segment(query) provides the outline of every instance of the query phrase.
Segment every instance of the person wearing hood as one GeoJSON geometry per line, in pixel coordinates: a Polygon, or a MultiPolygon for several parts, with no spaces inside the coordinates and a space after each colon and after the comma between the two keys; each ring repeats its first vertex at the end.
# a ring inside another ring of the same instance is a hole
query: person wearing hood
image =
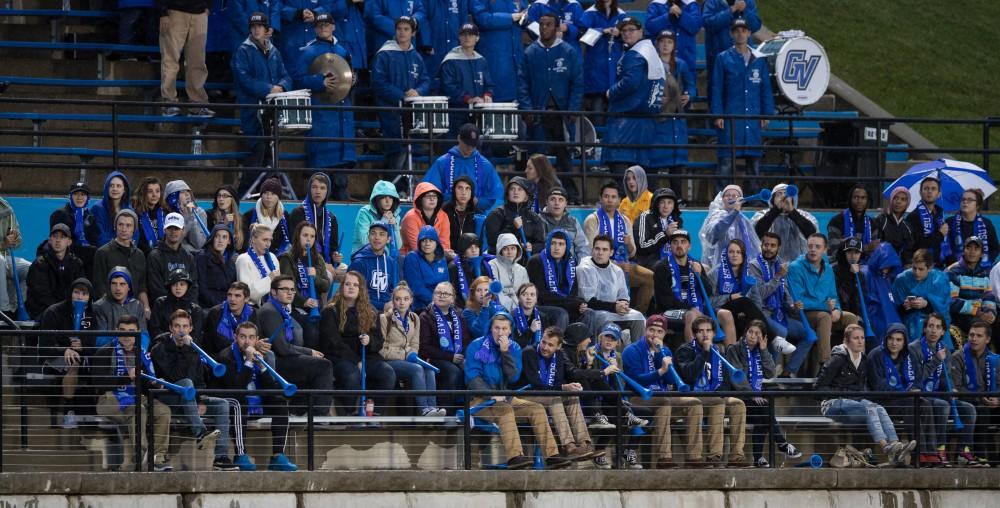
{"type": "Polygon", "coordinates": [[[420,228],[417,244],[418,249],[411,251],[404,257],[403,266],[403,278],[412,290],[413,296],[413,309],[419,311],[431,304],[434,290],[438,283],[449,281],[448,263],[444,256],[444,251],[435,228],[429,225],[425,225],[420,228]]]}
{"type": "MultiPolygon", "coordinates": [[[[442,93],[448,97],[449,108],[468,109],[477,104],[487,104],[492,102],[494,85],[487,60],[475,50],[479,37],[479,29],[474,23],[464,23],[458,31],[459,45],[442,48],[443,59],[436,71],[440,84],[442,93]]],[[[453,112],[449,114],[450,135],[458,134],[460,127],[474,122],[472,115],[465,112],[453,112]]],[[[433,73],[434,67],[428,66],[433,73]]],[[[501,184],[496,189],[502,189],[501,184]]]]}
{"type": "MultiPolygon", "coordinates": [[[[333,270],[343,262],[342,247],[339,243],[340,239],[339,225],[335,215],[327,209],[327,201],[330,195],[329,189],[331,184],[329,176],[321,172],[317,172],[310,176],[307,186],[306,196],[301,205],[292,210],[288,219],[288,226],[291,231],[297,231],[299,223],[306,222],[312,224],[316,232],[315,241],[318,253],[326,264],[327,278],[331,275],[333,270]]],[[[293,234],[294,239],[299,237],[293,234]]]]}
{"type": "Polygon", "coordinates": [[[957,262],[961,256],[960,252],[969,238],[975,237],[979,239],[983,249],[980,264],[987,269],[993,266],[1000,255],[1000,244],[995,227],[991,220],[981,214],[984,201],[984,195],[982,189],[970,189],[962,192],[959,211],[948,219],[949,229],[948,241],[950,245],[952,255],[948,258],[947,262],[957,262]]]}
{"type": "Polygon", "coordinates": [[[208,212],[208,220],[207,225],[210,229],[210,237],[206,243],[206,247],[210,247],[216,226],[221,225],[229,231],[231,237],[230,247],[237,252],[242,252],[245,248],[246,243],[245,228],[243,224],[243,218],[240,211],[240,203],[239,196],[235,188],[230,185],[221,185],[215,192],[212,206],[208,212]]]}
{"type": "MultiPolygon", "coordinates": [[[[415,13],[404,13],[394,18],[395,39],[388,39],[392,36],[387,25],[389,20],[385,15],[375,13],[383,10],[376,6],[396,3],[389,0],[378,0],[366,5],[366,17],[371,23],[373,18],[378,19],[378,34],[372,47],[379,47],[372,65],[372,89],[376,106],[389,107],[400,107],[405,98],[425,96],[430,92],[431,80],[425,68],[423,59],[416,49],[414,42],[421,21],[410,16],[424,16],[421,0],[412,1],[415,13]]],[[[398,112],[381,111],[377,113],[383,139],[397,140],[403,137],[401,127],[402,120],[398,112]]],[[[392,141],[382,145],[382,150],[385,155],[385,167],[392,169],[402,168],[405,161],[405,154],[399,142],[392,141]]],[[[405,121],[409,129],[410,118],[408,114],[405,121]]],[[[406,2],[398,2],[405,6],[406,2]]]]}
{"type": "MultiPolygon", "coordinates": [[[[96,351],[97,337],[91,336],[43,336],[38,339],[39,360],[43,361],[47,370],[53,370],[61,374],[61,403],[64,413],[63,428],[75,428],[77,412],[82,410],[87,405],[76,400],[79,384],[86,382],[89,358],[96,351]]],[[[92,301],[93,289],[91,283],[85,278],[77,278],[73,282],[61,301],[46,308],[39,319],[39,326],[45,330],[106,330],[98,326],[92,301]]]]}
{"type": "Polygon", "coordinates": [[[248,285],[250,289],[250,300],[256,304],[261,304],[270,290],[271,281],[280,275],[278,258],[269,250],[272,243],[272,232],[268,227],[262,224],[254,224],[249,233],[249,247],[247,251],[236,258],[235,265],[238,280],[248,285]]]}
{"type": "Polygon", "coordinates": [[[709,268],[720,262],[722,257],[726,254],[726,247],[729,241],[736,238],[741,239],[747,247],[748,253],[748,258],[753,259],[760,253],[760,241],[753,224],[742,212],[743,198],[744,194],[742,188],[736,185],[728,185],[715,198],[710,204],[707,217],[700,228],[699,235],[702,251],[701,263],[709,268]]]}
{"type": "MultiPolygon", "coordinates": [[[[420,337],[419,356],[441,370],[436,377],[436,387],[441,390],[460,390],[465,388],[463,369],[465,360],[465,351],[472,339],[470,328],[463,319],[462,309],[455,306],[456,288],[450,283],[442,282],[435,286],[432,303],[419,316],[420,337]]],[[[452,408],[458,406],[454,397],[448,397],[449,401],[445,405],[452,408]]]]}
{"type": "Polygon", "coordinates": [[[579,296],[579,289],[577,285],[577,259],[569,249],[570,235],[564,230],[556,228],[549,233],[543,250],[529,259],[527,266],[528,280],[540,281],[536,285],[539,304],[549,308],[559,308],[566,312],[567,321],[577,322],[582,320],[592,327],[589,320],[596,315],[587,311],[589,307],[586,301],[579,296]]]}
{"type": "Polygon", "coordinates": [[[93,272],[95,279],[93,295],[97,298],[104,296],[107,290],[108,277],[114,268],[121,266],[127,269],[135,284],[134,290],[137,297],[145,308],[136,315],[143,319],[149,316],[150,310],[149,301],[146,290],[147,265],[145,257],[133,240],[138,222],[136,214],[130,209],[124,209],[119,212],[115,219],[115,238],[100,247],[95,254],[93,272]]]}
{"type": "Polygon", "coordinates": [[[189,299],[193,302],[198,301],[198,282],[194,256],[182,246],[183,238],[184,220],[182,216],[176,212],[172,212],[165,217],[163,238],[149,254],[147,260],[147,277],[148,295],[151,300],[156,301],[170,292],[167,282],[168,274],[180,268],[186,272],[190,286],[188,293],[189,299]]]}
{"type": "Polygon", "coordinates": [[[823,365],[814,384],[814,389],[818,391],[857,392],[855,397],[842,397],[823,400],[821,404],[821,414],[843,425],[856,426],[866,425],[871,438],[878,444],[892,465],[900,466],[905,464],[905,460],[916,446],[916,441],[903,442],[898,439],[893,421],[883,406],[864,398],[864,394],[868,389],[871,375],[869,361],[865,353],[866,342],[864,330],[855,323],[845,327],[843,343],[833,348],[829,358],[823,365]]]}
{"type": "Polygon", "coordinates": [[[280,199],[283,193],[283,189],[279,180],[273,176],[263,182],[260,187],[260,195],[253,208],[244,213],[242,217],[246,229],[245,236],[249,238],[251,230],[255,224],[261,224],[269,229],[273,233],[272,241],[268,249],[276,255],[284,253],[291,245],[291,230],[283,204],[280,199]]]}
{"type": "Polygon", "coordinates": [[[479,237],[473,233],[465,233],[458,239],[456,256],[449,264],[449,280],[456,289],[455,305],[460,308],[464,308],[467,300],[469,299],[471,287],[471,281],[485,275],[492,278],[492,267],[488,264],[495,256],[489,254],[481,255],[479,237]]]}
{"type": "MultiPolygon", "coordinates": [[[[924,370],[921,366],[920,356],[914,355],[909,347],[906,329],[901,323],[891,323],[887,329],[881,344],[868,354],[869,387],[872,391],[895,392],[921,391],[924,385],[924,370]]],[[[950,410],[949,402],[936,398],[920,398],[919,466],[932,466],[941,464],[937,453],[938,445],[946,442],[939,439],[939,431],[936,427],[940,422],[944,422],[940,437],[946,438],[945,431],[950,410]]],[[[904,427],[913,428],[914,406],[912,399],[888,399],[883,405],[891,417],[902,422],[904,427]]],[[[940,391],[947,391],[946,386],[940,391]]]]}
{"type": "Polygon", "coordinates": [[[913,255],[911,267],[898,275],[892,285],[892,300],[895,304],[909,335],[916,336],[921,333],[924,321],[931,312],[941,313],[945,319],[945,336],[943,340],[950,351],[955,349],[955,345],[949,332],[950,324],[952,299],[950,282],[947,275],[934,267],[934,254],[926,249],[918,249],[913,255]]]}
{"type": "Polygon", "coordinates": [[[403,242],[400,248],[399,254],[404,256],[409,252],[418,249],[417,241],[422,226],[429,225],[435,229],[446,256],[450,259],[454,257],[450,242],[450,222],[448,216],[441,211],[443,201],[441,192],[433,183],[421,182],[416,187],[414,194],[414,207],[406,213],[401,222],[401,234],[403,242]]]}
{"type": "Polygon", "coordinates": [[[391,292],[400,279],[398,260],[388,252],[387,247],[390,236],[390,226],[382,222],[372,222],[368,230],[368,244],[353,254],[348,270],[360,272],[367,284],[368,299],[377,310],[384,310],[391,301],[391,292]]]}
{"type": "MultiPolygon", "coordinates": [[[[606,138],[604,142],[609,144],[602,151],[602,162],[619,171],[630,165],[655,166],[654,149],[644,146],[620,147],[616,144],[651,145],[656,142],[656,121],[653,115],[660,113],[665,79],[665,71],[654,44],[649,40],[643,38],[642,23],[636,18],[631,16],[622,19],[617,25],[623,44],[624,54],[617,63],[617,73],[615,81],[608,92],[609,112],[620,114],[608,119],[606,138]]],[[[640,188],[637,194],[646,189],[640,188]]]]}
{"type": "Polygon", "coordinates": [[[71,232],[72,243],[69,250],[83,261],[85,269],[89,272],[92,266],[95,252],[100,245],[98,236],[99,232],[93,228],[87,228],[88,224],[93,224],[93,217],[89,206],[90,190],[86,183],[78,182],[71,185],[68,194],[68,201],[65,206],[52,212],[49,218],[49,228],[59,223],[67,225],[71,232]]]}
{"type": "MultiPolygon", "coordinates": [[[[983,321],[975,321],[970,325],[966,344],[951,354],[949,372],[954,390],[967,395],[985,392],[996,392],[998,371],[997,358],[990,350],[991,326],[983,321]]],[[[995,438],[995,431],[988,430],[1000,420],[1000,398],[992,396],[981,396],[976,398],[966,397],[975,407],[975,429],[971,451],[967,446],[958,457],[959,464],[969,467],[988,467],[996,464],[996,459],[992,452],[992,445],[995,438]]]]}
{"type": "MultiPolygon", "coordinates": [[[[862,270],[862,253],[863,247],[861,239],[856,237],[848,237],[842,241],[839,249],[836,254],[836,262],[833,266],[834,277],[836,284],[837,297],[844,310],[858,316],[863,316],[862,307],[865,303],[865,295],[859,294],[858,284],[855,277],[857,276],[863,289],[867,286],[866,274],[862,270]]],[[[877,343],[868,343],[867,352],[878,345],[877,343]]],[[[877,337],[869,338],[877,341],[877,337]]]]}
{"type": "MultiPolygon", "coordinates": [[[[592,241],[592,255],[582,259],[577,269],[578,296],[586,302],[588,309],[594,313],[591,331],[595,332],[610,322],[615,322],[630,330],[630,336],[632,340],[642,335],[645,318],[639,311],[631,307],[631,299],[625,273],[611,258],[613,241],[609,236],[600,234],[592,241]]],[[[624,342],[631,343],[631,339],[624,342]]]]}
{"type": "Polygon", "coordinates": [[[642,212],[633,223],[633,236],[636,240],[636,250],[635,259],[638,264],[652,270],[658,262],[667,256],[670,248],[669,238],[675,231],[683,229],[683,221],[675,192],[669,188],[660,188],[653,193],[647,209],[642,212]]]}
{"type": "Polygon", "coordinates": [[[856,184],[850,191],[850,204],[848,208],[833,216],[827,226],[827,232],[829,239],[829,254],[835,256],[840,252],[841,244],[847,239],[854,236],[862,241],[864,257],[868,258],[879,244],[879,231],[867,213],[869,205],[869,196],[866,187],[861,184],[856,184]]]}
{"type": "Polygon", "coordinates": [[[631,166],[625,172],[623,179],[623,185],[626,195],[621,201],[619,205],[619,211],[634,225],[641,213],[649,210],[653,195],[649,189],[645,170],[640,166],[631,166]]]}
{"type": "Polygon", "coordinates": [[[207,228],[207,213],[196,204],[191,189],[184,180],[174,180],[166,183],[164,193],[168,211],[179,213],[184,218],[183,231],[183,248],[190,253],[196,252],[202,248],[206,242],[210,232],[207,228]]]}
{"type": "MultiPolygon", "coordinates": [[[[144,304],[135,297],[132,273],[125,266],[114,266],[107,277],[108,292],[93,304],[93,309],[96,320],[96,330],[113,330],[120,316],[128,314],[138,317],[141,330],[147,331],[147,321],[144,304]]],[[[98,346],[106,345],[106,337],[100,337],[98,341],[98,346]]]]}
{"type": "Polygon", "coordinates": [[[174,311],[182,309],[188,312],[192,317],[192,329],[191,334],[197,342],[201,343],[203,329],[204,313],[203,308],[197,302],[191,291],[196,287],[189,273],[184,268],[177,268],[170,271],[166,280],[166,287],[169,293],[155,300],[149,324],[150,335],[154,337],[168,331],[170,318],[174,311]]]}
{"type": "Polygon", "coordinates": [[[353,238],[350,253],[355,253],[368,244],[368,231],[371,224],[379,221],[389,228],[389,239],[387,247],[392,257],[398,257],[402,242],[399,225],[401,218],[397,218],[400,200],[399,195],[395,187],[391,182],[384,180],[377,180],[371,192],[369,202],[358,211],[353,230],[353,238]]]}
{"type": "Polygon", "coordinates": [[[56,223],[51,229],[48,239],[41,252],[29,268],[26,283],[25,307],[31,317],[37,320],[45,309],[63,300],[70,289],[72,281],[86,276],[82,261],[71,252],[72,236],[70,229],[66,224],[56,223]]]}
{"type": "Polygon", "coordinates": [[[228,288],[237,278],[236,263],[237,256],[234,255],[232,245],[232,233],[222,222],[214,226],[204,249],[196,254],[194,260],[196,278],[199,282],[198,293],[198,303],[204,308],[210,308],[224,300],[228,288]]]}
{"type": "Polygon", "coordinates": [[[578,259],[590,255],[590,245],[579,220],[568,212],[569,195],[563,187],[553,187],[549,192],[543,209],[539,216],[545,225],[546,235],[550,236],[552,232],[558,229],[566,236],[567,244],[570,253],[578,259]]]}
{"type": "Polygon", "coordinates": [[[545,227],[540,217],[531,210],[532,197],[530,193],[531,186],[529,181],[523,177],[515,176],[506,184],[504,204],[494,209],[486,218],[485,227],[484,248],[488,248],[491,253],[497,254],[496,248],[491,248],[490,239],[496,240],[501,234],[506,233],[514,234],[520,242],[524,242],[523,249],[529,255],[540,251],[543,246],[545,235],[545,227]]]}
{"type": "Polygon", "coordinates": [[[799,256],[789,265],[787,279],[789,289],[796,299],[796,307],[801,302],[809,325],[815,332],[817,340],[812,350],[807,372],[815,372],[830,358],[831,338],[835,329],[840,330],[858,323],[857,316],[842,309],[838,296],[834,273],[826,257],[827,243],[824,235],[815,232],[807,241],[807,252],[799,256]]]}
{"type": "Polygon", "coordinates": [[[454,197],[453,190],[459,178],[463,176],[472,179],[473,196],[476,201],[477,208],[487,213],[503,200],[503,184],[494,166],[478,149],[482,135],[476,125],[468,123],[461,126],[458,132],[457,145],[449,149],[447,153],[437,158],[428,170],[422,181],[432,184],[437,188],[443,190],[443,199],[450,202],[454,197]]]}
{"type": "MultiPolygon", "coordinates": [[[[317,13],[313,20],[312,32],[316,37],[301,47],[297,46],[292,72],[296,88],[311,90],[312,105],[342,107],[312,110],[312,128],[306,133],[309,138],[349,138],[355,136],[354,112],[347,109],[352,106],[352,93],[337,102],[331,102],[328,93],[341,85],[336,76],[311,70],[313,62],[322,55],[334,54],[343,58],[353,70],[355,62],[349,50],[344,47],[334,35],[336,27],[333,13],[317,13]]],[[[308,166],[314,168],[339,168],[328,171],[333,182],[327,179],[327,187],[333,199],[344,201],[349,199],[348,186],[348,173],[342,170],[354,167],[356,162],[356,147],[354,142],[334,141],[306,141],[306,151],[308,166]]],[[[337,2],[330,2],[330,10],[338,10],[337,2]]]]}
{"type": "MultiPolygon", "coordinates": [[[[96,245],[103,246],[115,237],[115,220],[118,214],[122,210],[131,208],[129,202],[130,189],[127,177],[119,171],[113,171],[106,176],[103,188],[102,199],[90,207],[92,222],[89,229],[88,236],[93,236],[93,231],[96,231],[97,241],[96,245]]],[[[85,229],[89,225],[85,224],[85,229]]]]}
{"type": "MultiPolygon", "coordinates": [[[[522,350],[511,337],[513,320],[509,313],[501,311],[493,316],[484,335],[468,345],[465,357],[465,382],[468,389],[478,391],[507,390],[520,379],[522,372],[522,350]]],[[[531,466],[533,460],[524,454],[516,420],[530,422],[536,440],[542,448],[541,453],[544,458],[546,469],[562,469],[573,463],[559,453],[544,407],[540,404],[516,397],[494,396],[495,403],[478,411],[477,416],[498,424],[507,460],[507,469],[523,469],[531,466]]],[[[488,399],[480,396],[471,400],[471,405],[478,406],[488,399]]]]}
{"type": "Polygon", "coordinates": [[[965,239],[961,259],[950,266],[946,272],[950,283],[952,300],[950,306],[952,322],[965,331],[972,321],[978,319],[992,325],[997,321],[997,300],[990,282],[990,265],[983,265],[982,260],[985,254],[985,243],[977,236],[973,235],[965,239]]]}
{"type": "Polygon", "coordinates": [[[872,226],[881,242],[891,244],[905,266],[910,264],[913,251],[913,233],[906,219],[910,200],[909,190],[905,187],[899,186],[892,189],[888,205],[873,221],[872,226]]]}
{"type": "Polygon", "coordinates": [[[475,184],[469,176],[464,175],[456,178],[452,186],[452,198],[444,203],[442,209],[449,219],[450,229],[450,242],[458,254],[464,250],[457,247],[461,237],[466,234],[476,235],[478,242],[478,235],[485,221],[485,215],[478,207],[478,201],[475,196],[475,184]]]}
{"type": "Polygon", "coordinates": [[[892,292],[892,286],[895,279],[902,270],[902,264],[897,253],[890,244],[882,242],[873,252],[865,264],[861,266],[861,273],[864,292],[864,299],[871,329],[878,336],[884,335],[889,323],[902,322],[893,299],[892,292]]]}
{"type": "Polygon", "coordinates": [[[931,253],[933,260],[933,266],[943,267],[945,261],[951,254],[950,250],[951,245],[948,241],[950,230],[950,224],[945,218],[944,211],[938,204],[941,194],[941,181],[934,177],[925,177],[920,184],[919,197],[920,201],[913,210],[909,212],[905,220],[912,235],[912,243],[911,247],[914,253],[920,249],[926,249],[931,253]]]}
{"type": "Polygon", "coordinates": [[[517,303],[516,292],[518,287],[529,281],[528,273],[524,266],[519,264],[523,255],[523,251],[515,236],[509,233],[500,234],[496,241],[497,256],[489,262],[491,277],[502,285],[502,290],[499,294],[499,304],[510,313],[517,303]]]}
{"type": "MultiPolygon", "coordinates": [[[[261,12],[254,12],[248,17],[249,35],[233,52],[231,65],[236,91],[237,104],[255,104],[264,103],[268,95],[291,91],[292,82],[281,55],[272,43],[273,30],[270,25],[268,15],[261,12]]],[[[240,108],[240,126],[244,136],[259,136],[271,134],[264,131],[264,124],[271,122],[258,108],[240,108]]],[[[252,158],[243,162],[245,166],[262,167],[272,162],[268,150],[270,142],[265,139],[247,139],[252,158]]],[[[241,175],[239,188],[249,188],[258,172],[244,171],[241,175]]]]}
{"type": "Polygon", "coordinates": [[[150,252],[164,238],[165,217],[168,212],[166,203],[163,198],[163,189],[160,180],[153,176],[147,176],[140,181],[132,198],[132,208],[139,218],[139,226],[137,230],[137,246],[148,256],[150,252]]]}
{"type": "Polygon", "coordinates": [[[756,212],[751,219],[758,237],[766,232],[774,232],[781,237],[781,248],[779,255],[781,259],[793,260],[806,252],[806,240],[811,235],[818,232],[818,222],[812,214],[798,208],[798,196],[791,197],[787,195],[788,185],[782,183],[773,187],[768,210],[756,212]]]}

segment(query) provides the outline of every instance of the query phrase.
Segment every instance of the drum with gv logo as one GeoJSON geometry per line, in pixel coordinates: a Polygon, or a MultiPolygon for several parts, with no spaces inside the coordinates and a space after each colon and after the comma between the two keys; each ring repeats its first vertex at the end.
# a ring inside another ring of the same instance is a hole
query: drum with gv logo
{"type": "Polygon", "coordinates": [[[774,91],[791,103],[800,106],[808,106],[818,101],[826,92],[830,77],[830,63],[823,47],[813,39],[806,37],[802,31],[786,31],[778,34],[775,38],[765,42],[754,50],[756,56],[767,59],[774,91]]]}
{"type": "Polygon", "coordinates": [[[267,103],[278,107],[275,111],[276,126],[280,132],[287,133],[303,132],[312,128],[312,112],[308,109],[281,108],[281,106],[297,107],[302,106],[311,106],[311,95],[308,89],[275,93],[266,96],[267,103]]]}
{"type": "Polygon", "coordinates": [[[517,103],[488,103],[484,102],[472,105],[475,112],[477,124],[484,139],[517,140],[519,132],[519,117],[517,113],[517,103]]]}
{"type": "Polygon", "coordinates": [[[421,135],[448,133],[449,128],[449,119],[446,110],[448,106],[448,98],[444,96],[424,96],[420,97],[404,97],[404,104],[411,108],[411,123],[409,133],[421,135]]]}

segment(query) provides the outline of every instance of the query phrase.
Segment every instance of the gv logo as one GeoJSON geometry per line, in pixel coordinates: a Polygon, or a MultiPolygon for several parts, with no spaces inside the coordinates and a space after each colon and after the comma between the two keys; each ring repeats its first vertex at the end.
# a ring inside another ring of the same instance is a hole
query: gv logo
{"type": "Polygon", "coordinates": [[[806,59],[806,50],[793,50],[788,52],[786,61],[781,78],[784,83],[795,84],[798,90],[806,90],[810,82],[821,59],[821,55],[813,55],[806,59]]]}

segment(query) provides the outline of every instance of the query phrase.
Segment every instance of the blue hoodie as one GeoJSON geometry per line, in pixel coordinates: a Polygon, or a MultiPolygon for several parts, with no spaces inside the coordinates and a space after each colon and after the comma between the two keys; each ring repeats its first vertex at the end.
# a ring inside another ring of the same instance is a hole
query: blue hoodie
{"type": "Polygon", "coordinates": [[[383,249],[382,254],[376,254],[368,244],[352,255],[349,270],[360,272],[366,280],[370,303],[377,309],[382,310],[386,303],[390,302],[392,292],[399,280],[399,271],[397,259],[388,254],[388,249],[383,249]]]}
{"type": "Polygon", "coordinates": [[[463,156],[458,147],[454,146],[435,161],[425,175],[422,181],[431,183],[443,192],[443,201],[447,202],[453,199],[452,191],[455,180],[462,176],[467,176],[475,182],[474,191],[478,205],[484,214],[490,211],[498,204],[502,202],[504,194],[504,186],[493,164],[476,149],[469,157],[463,156]],[[452,172],[452,163],[454,168],[452,172]]]}
{"type": "Polygon", "coordinates": [[[899,322],[888,325],[881,344],[873,349],[867,354],[868,370],[868,384],[870,389],[874,391],[907,391],[914,387],[922,387],[922,358],[911,358],[906,327],[899,322]],[[904,338],[902,349],[894,360],[890,357],[886,343],[889,336],[894,333],[902,333],[904,338]],[[886,364],[886,359],[895,365],[896,371],[900,377],[906,377],[905,381],[894,376],[890,377],[886,364]]]}
{"type": "Polygon", "coordinates": [[[109,186],[112,178],[119,177],[124,181],[124,189],[122,209],[132,209],[128,199],[131,194],[129,183],[127,177],[119,171],[113,171],[107,175],[104,183],[102,200],[91,206],[91,212],[94,222],[97,226],[99,231],[98,242],[97,246],[102,246],[113,239],[115,236],[115,228],[113,223],[114,217],[111,212],[111,208],[109,193],[109,186]]]}
{"type": "Polygon", "coordinates": [[[403,278],[412,290],[414,294],[413,311],[419,311],[431,305],[434,288],[441,282],[447,282],[449,278],[448,266],[438,234],[435,228],[429,225],[424,225],[419,230],[417,242],[418,249],[410,252],[405,256],[403,264],[403,278]],[[434,260],[429,262],[420,250],[421,243],[428,238],[436,243],[434,260]]]}
{"type": "MultiPolygon", "coordinates": [[[[487,339],[492,340],[489,327],[485,332],[484,336],[471,342],[466,349],[465,360],[465,378],[467,387],[472,390],[491,389],[505,389],[508,384],[513,384],[520,378],[522,367],[522,356],[520,347],[512,338],[507,354],[501,354],[498,349],[494,352],[498,360],[487,364],[475,357],[487,339]]],[[[494,320],[502,316],[506,318],[513,328],[513,320],[509,313],[499,312],[490,321],[490,328],[494,320]]],[[[494,341],[492,347],[497,348],[494,341]]]]}
{"type": "Polygon", "coordinates": [[[827,300],[832,299],[836,302],[835,308],[840,311],[841,307],[837,293],[833,270],[824,254],[821,261],[822,272],[817,272],[803,254],[789,264],[788,273],[786,279],[797,300],[803,302],[805,312],[818,311],[828,312],[827,300]]]}

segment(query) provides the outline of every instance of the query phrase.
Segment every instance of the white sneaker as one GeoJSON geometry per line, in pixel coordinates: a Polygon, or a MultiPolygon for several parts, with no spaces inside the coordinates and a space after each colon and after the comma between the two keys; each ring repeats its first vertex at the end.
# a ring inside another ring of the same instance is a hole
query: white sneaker
{"type": "Polygon", "coordinates": [[[790,443],[785,443],[778,445],[777,449],[788,457],[793,459],[802,457],[802,452],[790,443]]]}
{"type": "Polygon", "coordinates": [[[627,421],[629,426],[634,427],[645,427],[650,422],[646,419],[640,418],[630,411],[626,414],[627,421]]]}
{"type": "Polygon", "coordinates": [[[78,428],[77,417],[76,419],[75,411],[70,410],[65,413],[63,417],[62,428],[67,429],[74,429],[78,428]]]}
{"type": "Polygon", "coordinates": [[[605,455],[601,455],[592,459],[594,466],[598,469],[607,470],[611,469],[611,465],[608,459],[605,455]]]}
{"type": "Polygon", "coordinates": [[[591,429],[613,429],[617,427],[609,421],[608,417],[601,413],[597,413],[592,419],[592,420],[588,427],[591,429]]]}
{"type": "Polygon", "coordinates": [[[637,453],[635,449],[625,449],[623,454],[623,458],[627,466],[627,469],[638,470],[643,469],[643,466],[638,462],[637,453]]]}
{"type": "Polygon", "coordinates": [[[782,354],[792,354],[797,350],[796,346],[788,342],[784,337],[780,336],[776,336],[772,341],[772,343],[777,350],[782,354]]]}
{"type": "Polygon", "coordinates": [[[430,407],[422,409],[421,416],[426,417],[441,417],[446,415],[446,410],[442,408],[430,407]]]}

